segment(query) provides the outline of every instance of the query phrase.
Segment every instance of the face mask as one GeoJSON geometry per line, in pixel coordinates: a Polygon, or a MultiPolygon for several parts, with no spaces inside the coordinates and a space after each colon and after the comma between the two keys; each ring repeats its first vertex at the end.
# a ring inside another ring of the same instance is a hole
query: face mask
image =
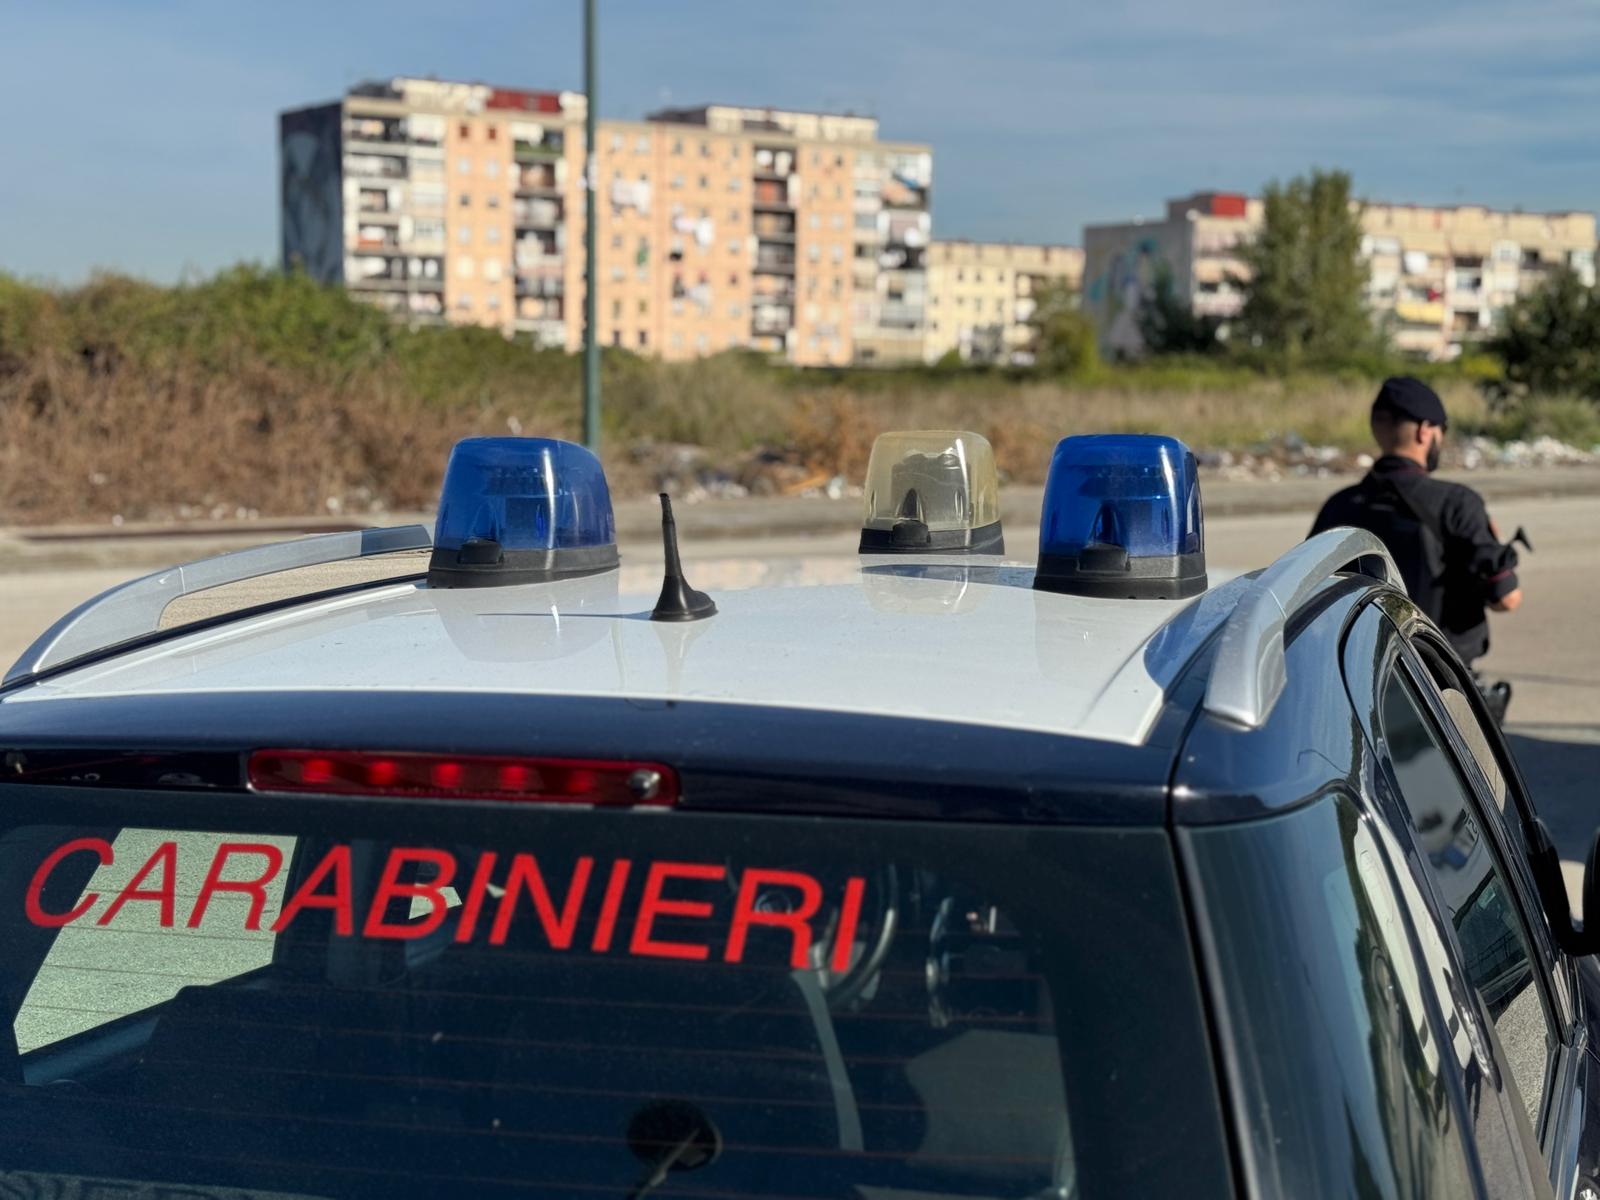
{"type": "Polygon", "coordinates": [[[1426,470],[1431,473],[1436,471],[1440,464],[1442,448],[1442,437],[1434,440],[1429,447],[1426,458],[1426,470]]]}

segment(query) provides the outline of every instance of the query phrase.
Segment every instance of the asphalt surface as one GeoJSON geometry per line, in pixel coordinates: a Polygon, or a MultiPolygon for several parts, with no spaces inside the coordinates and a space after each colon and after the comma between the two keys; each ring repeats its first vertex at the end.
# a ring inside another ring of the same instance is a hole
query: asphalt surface
{"type": "MultiPolygon", "coordinates": [[[[1595,783],[1600,780],[1600,566],[1600,496],[1556,495],[1490,500],[1502,531],[1524,525],[1538,550],[1523,557],[1524,607],[1516,614],[1494,618],[1492,655],[1481,664],[1488,675],[1514,683],[1510,726],[1512,745],[1541,811],[1551,823],[1573,886],[1600,815],[1595,783]]],[[[120,916],[116,930],[83,923],[57,940],[18,1017],[15,1031],[24,1051],[162,1001],[180,986],[224,979],[263,963],[270,952],[270,934],[240,934],[242,913],[223,899],[198,930],[131,927],[120,916]]],[[[108,538],[93,531],[65,539],[70,552],[52,558],[48,541],[30,557],[0,553],[0,663],[8,664],[49,622],[86,598],[155,567],[247,543],[253,534],[221,529],[180,537],[154,530],[147,536],[108,538]]],[[[694,585],[709,590],[771,580],[842,582],[853,577],[855,536],[851,531],[804,535],[797,520],[756,515],[733,537],[686,536],[684,550],[694,585]]],[[[1259,567],[1304,537],[1318,488],[1285,489],[1280,511],[1246,516],[1210,516],[1207,530],[1209,564],[1218,572],[1259,567]]],[[[649,589],[659,577],[660,551],[641,515],[623,538],[625,585],[649,589]]],[[[184,620],[267,598],[274,585],[254,581],[184,599],[167,612],[167,621],[184,620]]],[[[160,835],[130,828],[118,836],[116,865],[103,867],[90,887],[113,895],[160,835]]],[[[187,876],[211,856],[207,839],[185,835],[178,893],[192,898],[200,882],[187,876]]],[[[1036,551],[1037,529],[1008,511],[1007,540],[1011,558],[1030,562],[1036,551]]],[[[351,582],[373,566],[315,568],[293,582],[306,591],[351,582]]],[[[379,564],[390,575],[420,568],[415,555],[406,565],[379,564]]],[[[273,894],[266,923],[282,897],[273,894]]]]}

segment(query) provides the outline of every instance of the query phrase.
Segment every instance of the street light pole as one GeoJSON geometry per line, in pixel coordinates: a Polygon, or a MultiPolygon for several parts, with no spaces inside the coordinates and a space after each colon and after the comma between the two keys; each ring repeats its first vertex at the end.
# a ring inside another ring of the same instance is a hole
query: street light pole
{"type": "Polygon", "coordinates": [[[598,453],[600,443],[600,361],[597,334],[597,314],[598,310],[596,252],[597,242],[597,190],[599,182],[597,159],[597,109],[598,105],[595,0],[584,0],[584,70],[586,105],[585,212],[585,328],[583,379],[584,390],[583,437],[585,446],[598,453]]]}

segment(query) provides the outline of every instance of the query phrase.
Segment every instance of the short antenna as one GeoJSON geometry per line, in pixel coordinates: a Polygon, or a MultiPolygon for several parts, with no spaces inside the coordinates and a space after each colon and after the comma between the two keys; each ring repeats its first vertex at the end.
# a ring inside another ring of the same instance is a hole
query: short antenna
{"type": "Polygon", "coordinates": [[[660,493],[665,564],[664,578],[661,592],[650,619],[656,621],[682,622],[699,620],[714,615],[717,611],[714,601],[707,595],[690,587],[684,577],[679,554],[676,527],[668,494],[660,493]]]}

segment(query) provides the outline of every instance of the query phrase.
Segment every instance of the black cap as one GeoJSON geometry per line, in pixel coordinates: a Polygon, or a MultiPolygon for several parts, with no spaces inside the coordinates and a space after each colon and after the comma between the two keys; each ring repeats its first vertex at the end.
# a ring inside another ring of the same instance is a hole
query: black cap
{"type": "Polygon", "coordinates": [[[1373,413],[1386,412],[1412,420],[1433,424],[1443,428],[1448,428],[1448,417],[1441,398],[1431,387],[1414,377],[1401,376],[1386,378],[1373,404],[1373,413]]]}

